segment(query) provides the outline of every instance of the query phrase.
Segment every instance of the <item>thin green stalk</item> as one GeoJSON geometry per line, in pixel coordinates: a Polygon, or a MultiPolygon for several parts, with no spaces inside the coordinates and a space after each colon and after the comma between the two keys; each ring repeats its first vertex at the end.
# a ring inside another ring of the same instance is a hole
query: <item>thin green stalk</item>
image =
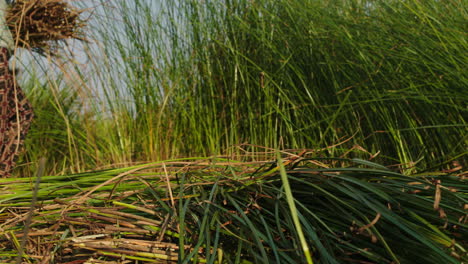
{"type": "Polygon", "coordinates": [[[277,161],[279,165],[281,178],[286,196],[287,201],[290,209],[292,219],[293,219],[297,234],[300,240],[302,249],[306,258],[307,263],[312,264],[313,262],[311,253],[303,232],[301,223],[300,223],[298,215],[299,213],[296,207],[295,202],[289,182],[288,177],[279,152],[277,152],[277,161]]]}

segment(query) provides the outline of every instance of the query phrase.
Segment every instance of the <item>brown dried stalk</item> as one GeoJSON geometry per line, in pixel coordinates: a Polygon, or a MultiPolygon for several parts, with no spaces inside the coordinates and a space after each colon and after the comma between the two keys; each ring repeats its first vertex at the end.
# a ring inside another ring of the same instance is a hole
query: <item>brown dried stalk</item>
{"type": "Polygon", "coordinates": [[[85,40],[83,29],[86,23],[79,17],[83,11],[72,6],[67,2],[63,0],[16,0],[15,4],[8,10],[6,21],[16,42],[17,47],[50,51],[53,53],[58,47],[58,42],[71,39],[85,40]]]}

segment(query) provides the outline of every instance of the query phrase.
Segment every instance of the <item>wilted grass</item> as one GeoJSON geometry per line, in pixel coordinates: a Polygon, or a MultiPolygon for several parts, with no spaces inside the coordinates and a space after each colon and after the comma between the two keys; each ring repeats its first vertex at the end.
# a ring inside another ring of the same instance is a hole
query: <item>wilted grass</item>
{"type": "MultiPolygon", "coordinates": [[[[183,263],[306,263],[308,258],[301,237],[307,242],[314,261],[318,263],[459,263],[466,258],[466,184],[461,175],[442,173],[438,175],[404,176],[367,161],[319,159],[309,152],[283,152],[280,160],[253,161],[270,156],[265,153],[251,153],[240,161],[226,158],[200,158],[173,160],[118,169],[64,176],[43,176],[39,187],[36,206],[31,219],[24,259],[32,262],[40,260],[50,263],[62,263],[93,258],[101,261],[122,259],[147,262],[169,261],[183,263]],[[287,188],[283,181],[288,181],[292,188],[287,188]]],[[[28,217],[34,179],[28,178],[0,179],[0,231],[0,260],[9,260],[17,255],[17,247],[22,239],[24,223],[28,217]]]]}
{"type": "MultiPolygon", "coordinates": [[[[88,56],[83,65],[59,63],[64,73],[59,84],[54,80],[47,83],[45,89],[68,87],[66,92],[43,93],[42,99],[30,92],[38,114],[27,143],[29,151],[25,161],[35,161],[37,157],[49,157],[47,169],[50,173],[77,172],[111,164],[131,165],[137,162],[188,156],[228,153],[231,146],[245,142],[266,146],[285,148],[319,148],[345,142],[338,147],[329,149],[328,155],[337,157],[352,149],[355,157],[378,153],[376,160],[386,164],[399,164],[407,173],[448,167],[453,163],[467,164],[467,93],[465,20],[467,15],[462,1],[277,1],[263,0],[207,1],[202,4],[197,1],[95,1],[97,6],[90,21],[96,44],[83,47],[88,56]],[[46,128],[50,118],[59,119],[53,127],[46,128]],[[72,104],[80,110],[67,111],[72,104]],[[59,147],[45,147],[45,143],[59,147]]],[[[27,176],[27,167],[18,172],[27,176]]]]}

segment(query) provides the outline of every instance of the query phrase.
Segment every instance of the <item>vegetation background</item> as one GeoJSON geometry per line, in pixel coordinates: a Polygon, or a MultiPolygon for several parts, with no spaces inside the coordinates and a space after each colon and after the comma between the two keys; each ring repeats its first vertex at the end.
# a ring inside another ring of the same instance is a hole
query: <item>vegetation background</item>
{"type": "Polygon", "coordinates": [[[34,106],[36,118],[26,143],[27,151],[18,173],[28,175],[39,157],[47,157],[47,174],[71,173],[107,166],[124,166],[138,162],[196,155],[211,155],[236,151],[233,146],[243,143],[272,147],[319,149],[340,144],[322,155],[340,156],[352,149],[352,156],[369,156],[366,152],[380,154],[374,159],[386,165],[399,164],[410,172],[440,168],[454,161],[466,164],[467,144],[467,73],[466,8],[462,1],[295,1],[244,0],[228,1],[93,1],[75,2],[95,9],[86,14],[90,17],[91,42],[72,45],[76,58],[59,60],[55,65],[35,62],[23,68],[27,73],[21,82],[34,106]]]}
{"type": "Polygon", "coordinates": [[[467,260],[467,190],[466,186],[468,96],[466,23],[467,10],[463,0],[438,1],[398,0],[225,0],[219,1],[90,0],[73,2],[89,8],[91,42],[65,45],[70,54],[50,60],[24,53],[21,83],[33,104],[36,115],[16,178],[0,179],[0,260],[20,259],[50,259],[51,263],[69,263],[98,255],[103,260],[115,258],[145,262],[172,260],[179,263],[403,263],[461,263],[467,260]],[[44,157],[45,175],[34,178],[39,160],[44,157]]]}

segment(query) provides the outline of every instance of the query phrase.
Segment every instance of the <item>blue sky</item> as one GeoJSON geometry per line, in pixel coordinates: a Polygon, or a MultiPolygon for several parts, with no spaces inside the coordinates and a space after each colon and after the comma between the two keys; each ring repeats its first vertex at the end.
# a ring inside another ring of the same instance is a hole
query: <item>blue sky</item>
{"type": "MultiPolygon", "coordinates": [[[[88,74],[93,76],[93,70],[87,70],[90,62],[86,53],[92,52],[94,57],[103,56],[105,55],[98,51],[103,49],[99,32],[101,30],[109,30],[118,31],[123,28],[122,12],[127,10],[122,10],[122,4],[127,5],[129,9],[135,9],[135,0],[75,0],[71,2],[77,6],[86,10],[82,16],[88,20],[89,25],[86,30],[90,37],[91,41],[88,45],[74,41],[70,42],[70,51],[73,55],[70,59],[70,63],[74,64],[88,74]]],[[[20,77],[20,83],[27,81],[28,75],[33,73],[33,71],[40,75],[44,72],[50,74],[54,67],[50,60],[36,55],[32,56],[30,52],[19,49],[17,51],[18,62],[16,66],[22,69],[23,74],[20,77]]],[[[138,0],[154,10],[154,17],[158,16],[159,8],[165,1],[157,0],[138,0]]],[[[129,10],[129,12],[134,12],[134,10],[129,10]]]]}

